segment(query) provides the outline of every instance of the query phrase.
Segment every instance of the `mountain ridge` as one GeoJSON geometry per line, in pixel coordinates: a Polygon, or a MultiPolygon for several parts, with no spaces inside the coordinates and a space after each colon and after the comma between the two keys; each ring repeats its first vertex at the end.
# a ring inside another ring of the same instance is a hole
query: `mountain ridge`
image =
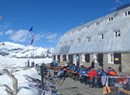
{"type": "Polygon", "coordinates": [[[16,58],[48,58],[46,57],[51,58],[52,58],[55,50],[53,49],[55,48],[48,48],[36,47],[29,45],[30,46],[25,46],[20,44],[9,42],[0,42],[0,57],[16,58]]]}

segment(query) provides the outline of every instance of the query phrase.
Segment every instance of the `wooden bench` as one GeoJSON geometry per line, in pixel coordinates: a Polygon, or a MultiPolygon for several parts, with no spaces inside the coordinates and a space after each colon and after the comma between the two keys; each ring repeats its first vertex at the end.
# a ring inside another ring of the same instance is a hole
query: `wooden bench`
{"type": "Polygon", "coordinates": [[[53,67],[55,66],[50,66],[50,69],[54,69],[59,70],[64,67],[61,66],[59,66],[53,67]]]}
{"type": "Polygon", "coordinates": [[[62,70],[60,69],[64,67],[61,66],[57,66],[52,69],[60,70],[62,70]]]}
{"type": "Polygon", "coordinates": [[[118,90],[125,93],[126,94],[130,95],[130,89],[129,91],[124,89],[125,88],[118,88],[118,90]]]}

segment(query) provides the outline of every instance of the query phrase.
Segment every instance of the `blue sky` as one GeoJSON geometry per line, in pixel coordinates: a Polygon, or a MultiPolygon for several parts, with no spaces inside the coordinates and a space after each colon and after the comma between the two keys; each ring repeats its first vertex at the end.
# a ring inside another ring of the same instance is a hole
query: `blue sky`
{"type": "MultiPolygon", "coordinates": [[[[57,42],[62,35],[69,30],[75,27],[83,24],[113,12],[116,4],[115,1],[117,0],[0,0],[0,15],[2,18],[0,21],[0,42],[7,41],[18,43],[26,45],[30,45],[29,44],[31,40],[31,33],[28,32],[28,31],[32,25],[33,27],[33,33],[35,34],[35,38],[34,45],[36,46],[47,47],[55,47],[57,42]]],[[[130,2],[130,0],[119,0],[124,4],[130,2]]],[[[119,6],[123,5],[121,3],[117,3],[118,7],[119,6]]]]}

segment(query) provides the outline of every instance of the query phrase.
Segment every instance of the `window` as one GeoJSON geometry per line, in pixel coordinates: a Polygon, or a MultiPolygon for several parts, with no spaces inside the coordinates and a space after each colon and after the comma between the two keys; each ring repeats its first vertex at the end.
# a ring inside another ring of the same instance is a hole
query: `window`
{"type": "Polygon", "coordinates": [[[110,16],[109,21],[112,21],[113,19],[113,17],[111,17],[110,16]]]}
{"type": "Polygon", "coordinates": [[[98,33],[99,37],[101,40],[104,39],[104,34],[102,33],[98,33]]]}
{"type": "Polygon", "coordinates": [[[96,25],[99,25],[99,22],[96,22],[96,25]]]}
{"type": "Polygon", "coordinates": [[[118,37],[122,36],[121,35],[120,30],[118,30],[118,37]]]}
{"type": "Polygon", "coordinates": [[[73,64],[73,55],[69,54],[71,55],[68,55],[69,64],[73,64]]]}
{"type": "Polygon", "coordinates": [[[63,57],[63,61],[66,61],[66,55],[61,56],[63,57]]]}
{"type": "Polygon", "coordinates": [[[109,22],[111,20],[109,17],[109,22]]]}
{"type": "Polygon", "coordinates": [[[58,55],[58,61],[60,61],[60,55],[58,55]]]}
{"type": "Polygon", "coordinates": [[[90,54],[85,54],[85,62],[90,62],[90,54]]]}
{"type": "Polygon", "coordinates": [[[104,35],[102,33],[101,35],[101,39],[104,39],[104,35]]]}
{"type": "Polygon", "coordinates": [[[89,38],[88,36],[88,42],[92,41],[91,40],[90,36],[89,38]]]}
{"type": "Polygon", "coordinates": [[[125,16],[126,16],[130,15],[130,11],[126,11],[128,12],[125,12],[125,16]]]}
{"type": "Polygon", "coordinates": [[[117,31],[115,31],[115,37],[117,37],[117,31]]]}
{"type": "Polygon", "coordinates": [[[130,11],[128,11],[128,15],[130,15],[130,11]]]}
{"type": "Polygon", "coordinates": [[[56,55],[55,56],[54,54],[53,59],[56,60],[56,55]]]}
{"type": "Polygon", "coordinates": [[[98,56],[97,59],[97,60],[99,64],[99,66],[103,67],[103,55],[104,54],[100,53],[96,55],[98,56]]]}
{"type": "Polygon", "coordinates": [[[113,64],[114,64],[114,54],[112,53],[110,54],[108,54],[108,63],[113,64]]]}
{"type": "Polygon", "coordinates": [[[115,33],[115,37],[120,37],[121,35],[121,34],[120,30],[116,30],[115,33]]]}
{"type": "Polygon", "coordinates": [[[125,16],[127,16],[127,12],[125,12],[125,16]]]}
{"type": "Polygon", "coordinates": [[[113,17],[111,17],[111,20],[113,20],[113,17]]]}

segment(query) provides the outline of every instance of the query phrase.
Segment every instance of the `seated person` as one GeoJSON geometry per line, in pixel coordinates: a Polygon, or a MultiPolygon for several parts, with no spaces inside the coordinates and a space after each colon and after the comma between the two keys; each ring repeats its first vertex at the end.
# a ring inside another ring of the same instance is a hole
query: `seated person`
{"type": "Polygon", "coordinates": [[[80,79],[82,75],[84,75],[86,70],[84,66],[82,64],[80,68],[79,66],[79,71],[80,79]]]}
{"type": "Polygon", "coordinates": [[[77,66],[76,65],[72,73],[73,80],[75,80],[78,76],[78,72],[79,74],[80,68],[77,66]]]}
{"type": "Polygon", "coordinates": [[[90,81],[92,81],[93,77],[97,76],[98,74],[95,69],[91,69],[88,73],[88,74],[90,77],[90,81]]]}
{"type": "Polygon", "coordinates": [[[61,78],[66,77],[67,77],[66,69],[65,71],[64,68],[60,68],[62,69],[57,73],[57,77],[61,78]]]}
{"type": "Polygon", "coordinates": [[[76,68],[75,67],[74,72],[79,73],[80,69],[77,65],[76,68]]]}
{"type": "Polygon", "coordinates": [[[90,78],[88,79],[90,79],[89,84],[90,87],[95,87],[99,84],[97,84],[97,80],[96,76],[98,76],[98,72],[96,72],[96,70],[92,68],[88,73],[88,74],[90,78]]]}
{"type": "Polygon", "coordinates": [[[85,76],[84,78],[84,74],[88,74],[88,70],[84,68],[84,69],[80,71],[80,81],[81,83],[85,82],[87,85],[86,78],[85,76]]]}
{"type": "Polygon", "coordinates": [[[101,69],[97,69],[96,71],[98,74],[98,76],[102,76],[103,72],[103,70],[101,69]]]}
{"type": "Polygon", "coordinates": [[[52,61],[51,66],[55,66],[54,67],[58,66],[58,63],[56,61],[52,61]]]}
{"type": "Polygon", "coordinates": [[[74,73],[74,71],[76,68],[75,64],[73,64],[71,69],[74,73]]]}
{"type": "Polygon", "coordinates": [[[113,69],[110,67],[108,67],[108,73],[107,71],[108,75],[112,76],[116,76],[117,74],[117,72],[113,69]]]}
{"type": "Polygon", "coordinates": [[[64,66],[63,69],[65,71],[67,71],[67,66],[64,66]]]}
{"type": "Polygon", "coordinates": [[[73,69],[72,68],[72,64],[69,64],[67,68],[69,70],[73,69]]]}

